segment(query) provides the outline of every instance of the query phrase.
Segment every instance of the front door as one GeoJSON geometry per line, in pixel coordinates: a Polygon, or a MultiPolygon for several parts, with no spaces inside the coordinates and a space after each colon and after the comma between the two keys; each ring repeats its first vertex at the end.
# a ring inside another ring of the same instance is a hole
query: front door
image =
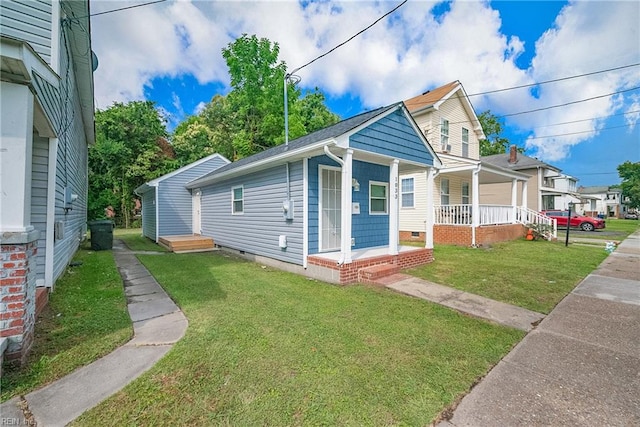
{"type": "Polygon", "coordinates": [[[341,172],[340,168],[320,167],[320,198],[319,202],[320,224],[320,250],[324,251],[339,250],[341,246],[341,172]]]}
{"type": "Polygon", "coordinates": [[[201,234],[201,189],[194,189],[192,195],[192,225],[193,225],[192,229],[194,234],[201,234]]]}

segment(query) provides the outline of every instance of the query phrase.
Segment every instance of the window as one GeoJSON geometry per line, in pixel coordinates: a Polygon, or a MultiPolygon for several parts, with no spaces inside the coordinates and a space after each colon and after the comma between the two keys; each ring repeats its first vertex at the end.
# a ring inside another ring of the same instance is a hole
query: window
{"type": "Polygon", "coordinates": [[[404,208],[414,208],[414,178],[403,178],[401,181],[401,206],[404,208]]]}
{"type": "Polygon", "coordinates": [[[236,215],[239,214],[243,214],[244,209],[243,186],[237,187],[232,187],[232,214],[236,215]]]}
{"type": "Polygon", "coordinates": [[[441,197],[441,202],[440,200],[441,205],[449,205],[449,180],[447,179],[441,179],[440,183],[441,197]]]}
{"type": "Polygon", "coordinates": [[[449,143],[449,121],[441,118],[441,142],[442,150],[445,151],[449,151],[450,148],[449,143]]]}
{"type": "Polygon", "coordinates": [[[462,157],[469,157],[469,133],[468,129],[464,128],[462,128],[462,157]]]}
{"type": "Polygon", "coordinates": [[[469,189],[469,183],[467,182],[463,182],[461,186],[462,200],[462,204],[466,205],[470,204],[469,189]]]}
{"type": "Polygon", "coordinates": [[[370,181],[369,191],[369,195],[370,215],[383,215],[388,213],[388,184],[386,183],[370,181]]]}

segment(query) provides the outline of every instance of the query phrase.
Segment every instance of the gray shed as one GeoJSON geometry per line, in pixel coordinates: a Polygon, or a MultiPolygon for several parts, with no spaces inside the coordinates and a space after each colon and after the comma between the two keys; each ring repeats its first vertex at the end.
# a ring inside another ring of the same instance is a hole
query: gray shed
{"type": "Polygon", "coordinates": [[[142,198],[142,227],[143,235],[158,243],[160,236],[169,236],[193,234],[200,234],[199,215],[193,215],[193,209],[199,209],[199,191],[192,191],[185,188],[185,184],[230,163],[224,156],[216,153],[146,183],[135,189],[135,193],[142,198]]]}

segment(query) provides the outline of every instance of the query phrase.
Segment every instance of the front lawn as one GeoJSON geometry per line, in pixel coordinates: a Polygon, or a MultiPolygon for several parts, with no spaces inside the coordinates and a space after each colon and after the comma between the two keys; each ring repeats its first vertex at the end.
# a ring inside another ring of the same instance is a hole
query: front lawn
{"type": "Polygon", "coordinates": [[[123,390],[79,418],[73,425],[425,425],[496,363],[523,337],[524,333],[465,316],[443,307],[374,287],[358,286],[339,287],[243,261],[220,253],[141,255],[140,259],[178,304],[190,321],[187,333],[157,365],[123,390]]]}
{"type": "MultiPolygon", "coordinates": [[[[640,229],[640,222],[637,220],[629,220],[613,218],[606,218],[606,229],[599,230],[595,230],[592,232],[584,232],[574,229],[570,229],[570,239],[578,238],[596,239],[600,239],[604,241],[620,241],[639,229],[640,229]]],[[[565,241],[566,232],[566,228],[558,230],[558,240],[565,241]]]]}
{"type": "Polygon", "coordinates": [[[142,230],[139,228],[135,228],[131,229],[114,229],[114,239],[122,239],[130,250],[135,251],[152,251],[167,252],[167,250],[146,237],[142,235],[142,230]]]}
{"type": "Polygon", "coordinates": [[[107,354],[129,340],[133,333],[130,319],[128,315],[122,282],[111,251],[102,251],[98,252],[87,250],[86,245],[76,253],[73,262],[83,264],[73,267],[68,267],[66,273],[57,281],[55,290],[50,296],[49,304],[37,319],[34,342],[27,365],[21,369],[6,363],[0,382],[1,398],[2,402],[18,394],[25,394],[59,378],[107,354]]]}
{"type": "Polygon", "coordinates": [[[570,245],[566,248],[563,242],[550,242],[542,240],[531,241],[519,240],[495,244],[488,248],[473,248],[445,245],[436,245],[434,251],[435,262],[408,271],[408,273],[420,278],[507,303],[527,308],[540,313],[549,313],[561,299],[573,289],[579,282],[596,268],[607,256],[603,246],[570,245]]]}

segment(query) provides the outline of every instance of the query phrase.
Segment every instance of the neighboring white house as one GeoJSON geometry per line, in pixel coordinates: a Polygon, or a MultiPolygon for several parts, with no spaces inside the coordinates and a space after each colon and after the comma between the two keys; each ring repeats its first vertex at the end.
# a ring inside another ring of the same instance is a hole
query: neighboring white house
{"type": "Polygon", "coordinates": [[[622,200],[622,193],[621,189],[608,186],[598,186],[582,187],[582,186],[577,189],[582,200],[580,204],[576,206],[577,212],[590,216],[596,216],[601,215],[616,218],[622,218],[627,211],[627,207],[622,200]]]}
{"type": "Polygon", "coordinates": [[[2,318],[0,322],[0,339],[7,347],[7,357],[24,360],[32,343],[36,312],[36,293],[44,300],[57,279],[65,270],[86,232],[88,145],[94,142],[93,69],[98,60],[92,55],[88,1],[19,1],[2,0],[0,4],[1,104],[0,175],[0,239],[2,268],[0,272],[2,318]]]}
{"type": "Polygon", "coordinates": [[[435,243],[467,245],[478,245],[516,238],[524,235],[524,225],[537,221],[548,222],[546,219],[527,209],[526,204],[517,204],[517,197],[527,193],[527,186],[521,184],[516,195],[516,183],[526,183],[529,177],[521,173],[483,162],[480,158],[480,140],[485,138],[481,125],[461,83],[455,81],[405,101],[406,105],[417,124],[444,164],[435,177],[433,192],[427,190],[427,172],[401,174],[401,185],[400,240],[426,240],[425,230],[427,204],[431,197],[434,203],[434,224],[433,239],[435,243]],[[499,205],[486,205],[479,193],[480,184],[499,183],[507,187],[505,198],[499,205]]]}

